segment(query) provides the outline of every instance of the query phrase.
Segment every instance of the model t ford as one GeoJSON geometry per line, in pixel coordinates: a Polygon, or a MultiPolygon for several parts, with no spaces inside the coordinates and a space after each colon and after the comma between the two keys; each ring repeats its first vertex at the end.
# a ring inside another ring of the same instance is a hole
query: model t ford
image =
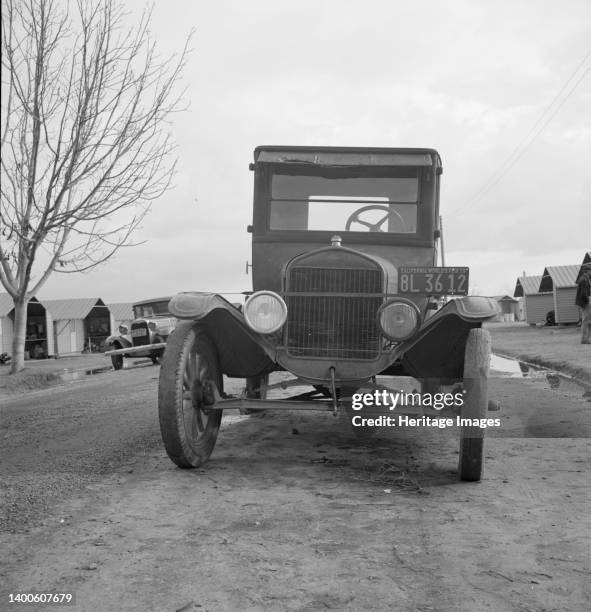
{"type": "Polygon", "coordinates": [[[215,444],[224,408],[311,408],[351,411],[351,398],[360,390],[380,392],[389,376],[411,377],[420,383],[423,395],[451,388],[461,392],[461,401],[451,407],[408,403],[396,407],[396,413],[439,417],[454,410],[461,419],[459,473],[462,480],[479,480],[482,472],[484,428],[479,426],[488,409],[487,384],[491,339],[481,323],[497,314],[495,303],[487,298],[468,296],[468,269],[437,267],[439,238],[439,189],[442,167],[438,152],[428,149],[357,148],[263,146],[254,151],[254,203],[252,233],[253,290],[242,309],[211,293],[182,293],[170,300],[169,311],[181,321],[167,343],[160,376],[159,413],[162,436],[169,457],[180,467],[197,467],[207,460],[215,444]],[[241,397],[226,396],[223,390],[223,375],[247,380],[241,397]],[[271,399],[275,388],[299,387],[310,384],[310,391],[282,399],[271,399]],[[269,386],[268,375],[275,371],[289,372],[293,378],[269,386]]]}

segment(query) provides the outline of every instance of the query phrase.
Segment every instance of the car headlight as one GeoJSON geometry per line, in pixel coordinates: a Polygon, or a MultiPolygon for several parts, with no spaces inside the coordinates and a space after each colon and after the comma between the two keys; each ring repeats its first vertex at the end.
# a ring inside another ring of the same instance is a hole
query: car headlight
{"type": "Polygon", "coordinates": [[[385,336],[394,341],[402,341],[412,336],[418,330],[420,319],[420,313],[418,307],[412,302],[407,300],[397,299],[398,300],[388,302],[382,306],[378,312],[378,319],[380,328],[385,336]]]}
{"type": "Polygon", "coordinates": [[[287,315],[287,307],[283,299],[276,293],[269,291],[258,291],[250,296],[247,300],[244,307],[244,315],[247,323],[255,332],[263,334],[270,334],[280,329],[286,321],[287,315]]]}

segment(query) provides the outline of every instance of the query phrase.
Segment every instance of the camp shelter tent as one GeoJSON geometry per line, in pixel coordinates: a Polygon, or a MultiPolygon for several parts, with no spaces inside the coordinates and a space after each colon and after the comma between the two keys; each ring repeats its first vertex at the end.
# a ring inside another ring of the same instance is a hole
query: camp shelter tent
{"type": "Polygon", "coordinates": [[[551,292],[553,297],[553,309],[555,312],[555,319],[556,323],[576,323],[579,319],[580,315],[579,310],[575,304],[575,298],[577,285],[576,281],[580,266],[578,265],[566,265],[562,266],[549,266],[545,268],[540,282],[539,291],[541,293],[551,292]]]}
{"type": "Polygon", "coordinates": [[[510,322],[522,320],[521,316],[522,314],[522,304],[520,300],[507,295],[499,295],[492,298],[496,301],[499,308],[499,312],[494,320],[497,321],[510,322]]]}
{"type": "Polygon", "coordinates": [[[100,298],[75,298],[51,300],[44,300],[45,305],[51,316],[53,327],[52,331],[56,355],[62,355],[74,353],[99,351],[104,349],[104,341],[111,333],[111,314],[109,309],[100,298]]]}
{"type": "MultiPolygon", "coordinates": [[[[25,358],[44,358],[53,352],[53,346],[51,336],[48,332],[51,328],[51,318],[44,304],[39,301],[36,297],[32,297],[27,306],[27,319],[25,337],[25,358]]],[[[0,354],[5,353],[12,355],[12,345],[14,334],[15,314],[13,298],[8,293],[0,293],[0,354]]]]}
{"type": "Polygon", "coordinates": [[[551,292],[547,293],[540,293],[539,288],[542,277],[541,275],[521,276],[517,280],[514,293],[514,297],[522,297],[524,301],[525,318],[526,322],[532,325],[546,322],[546,314],[554,308],[553,295],[551,292]]]}

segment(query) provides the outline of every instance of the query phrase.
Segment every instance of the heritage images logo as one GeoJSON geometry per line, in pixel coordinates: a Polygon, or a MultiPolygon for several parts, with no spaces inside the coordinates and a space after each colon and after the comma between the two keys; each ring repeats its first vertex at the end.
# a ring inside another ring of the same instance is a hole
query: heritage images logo
{"type": "Polygon", "coordinates": [[[452,393],[435,393],[403,392],[402,390],[398,392],[393,392],[385,390],[376,390],[371,393],[355,393],[352,397],[352,406],[353,410],[360,410],[366,407],[378,407],[387,408],[393,410],[398,407],[428,407],[436,410],[440,410],[454,406],[460,407],[464,405],[464,392],[452,393]]]}
{"type": "MultiPolygon", "coordinates": [[[[441,393],[397,392],[392,392],[384,390],[377,390],[371,393],[357,393],[352,396],[352,409],[358,411],[368,407],[387,409],[391,411],[397,408],[412,407],[425,407],[437,410],[442,410],[453,406],[461,408],[464,404],[464,395],[465,391],[456,393],[441,393]]],[[[387,415],[381,415],[374,417],[363,417],[359,414],[355,414],[351,419],[354,427],[435,427],[441,429],[449,427],[477,427],[483,429],[490,427],[500,427],[501,423],[500,418],[472,418],[462,417],[458,415],[454,417],[410,416],[401,414],[396,417],[387,415]]]]}

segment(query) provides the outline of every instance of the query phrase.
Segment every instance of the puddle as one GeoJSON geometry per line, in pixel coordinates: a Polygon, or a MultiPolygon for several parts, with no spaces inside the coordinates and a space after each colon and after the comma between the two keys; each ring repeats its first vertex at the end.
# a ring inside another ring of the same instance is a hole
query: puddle
{"type": "Polygon", "coordinates": [[[513,359],[492,354],[490,366],[492,376],[496,375],[504,378],[508,377],[513,378],[521,378],[525,377],[532,378],[543,378],[545,373],[550,371],[541,367],[535,366],[513,359]]]}
{"type": "Polygon", "coordinates": [[[60,375],[64,382],[69,382],[83,377],[86,375],[84,370],[69,370],[65,369],[60,375]]]}
{"type": "Polygon", "coordinates": [[[490,376],[494,378],[524,378],[541,380],[547,383],[551,389],[558,389],[577,393],[581,393],[583,397],[591,401],[591,387],[568,376],[540,366],[536,366],[517,360],[493,354],[491,357],[490,372],[490,376]]]}
{"type": "Polygon", "coordinates": [[[64,369],[60,375],[64,382],[69,382],[83,378],[88,375],[92,375],[106,372],[112,370],[112,368],[109,364],[109,366],[104,366],[96,367],[88,369],[80,369],[76,370],[72,369],[64,369]]]}
{"type": "MultiPolygon", "coordinates": [[[[109,365],[99,366],[83,369],[64,369],[60,375],[64,382],[70,382],[84,377],[90,375],[94,375],[108,372],[114,370],[110,364],[109,365]]],[[[142,367],[148,365],[152,366],[152,361],[149,359],[141,359],[137,360],[129,361],[124,364],[124,369],[131,369],[137,367],[142,367]]]]}

